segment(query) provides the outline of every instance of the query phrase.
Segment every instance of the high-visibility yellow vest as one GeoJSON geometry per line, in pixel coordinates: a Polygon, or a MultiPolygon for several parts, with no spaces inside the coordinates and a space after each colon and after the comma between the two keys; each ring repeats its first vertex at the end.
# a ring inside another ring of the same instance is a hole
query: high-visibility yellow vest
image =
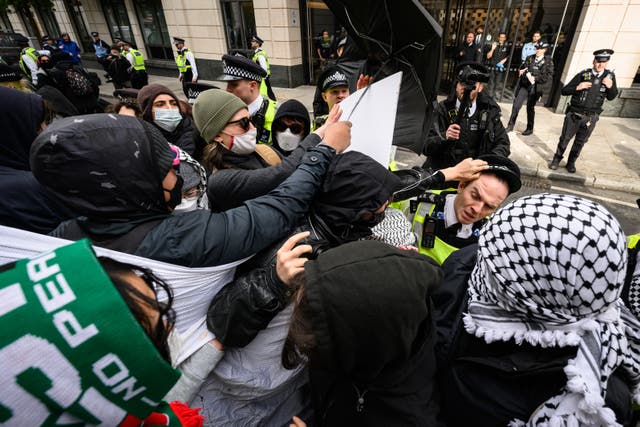
{"type": "Polygon", "coordinates": [[[268,77],[270,74],[270,65],[268,57],[265,51],[261,49],[257,49],[259,50],[253,54],[252,60],[257,63],[258,63],[258,59],[260,56],[264,57],[267,67],[266,71],[268,77]]]}
{"type": "Polygon", "coordinates": [[[631,249],[635,249],[637,245],[640,240],[640,233],[637,233],[637,234],[629,236],[628,237],[628,248],[631,249]]]}
{"type": "Polygon", "coordinates": [[[183,49],[180,53],[179,52],[175,59],[178,69],[180,73],[184,73],[189,69],[191,69],[191,65],[188,61],[186,57],[186,54],[191,51],[187,48],[183,49]]]}
{"type": "Polygon", "coordinates": [[[31,70],[25,64],[23,59],[23,55],[27,55],[29,57],[35,62],[37,63],[38,57],[35,49],[31,47],[27,47],[22,50],[20,54],[19,64],[21,69],[26,76],[31,77],[31,70]]]}
{"type": "Polygon", "coordinates": [[[144,58],[142,54],[139,50],[131,48],[131,49],[127,52],[132,54],[133,60],[133,69],[137,71],[146,70],[146,68],[144,62],[144,58]]]}
{"type": "MultiPolygon", "coordinates": [[[[440,266],[450,254],[459,249],[445,242],[436,236],[432,248],[423,246],[423,237],[424,224],[427,217],[431,217],[436,207],[436,203],[422,202],[418,204],[417,210],[413,217],[412,224],[412,229],[418,238],[418,246],[419,252],[428,256],[435,260],[440,266]]],[[[431,193],[438,195],[444,192],[456,191],[452,189],[446,190],[430,190],[431,193]]]]}

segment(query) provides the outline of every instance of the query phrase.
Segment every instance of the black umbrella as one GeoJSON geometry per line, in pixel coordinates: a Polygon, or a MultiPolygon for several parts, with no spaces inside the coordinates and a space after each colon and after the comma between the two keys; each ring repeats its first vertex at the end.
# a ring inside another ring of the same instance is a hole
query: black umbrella
{"type": "MultiPolygon", "coordinates": [[[[394,135],[393,145],[406,147],[420,154],[429,129],[431,114],[436,104],[436,95],[439,84],[442,54],[442,29],[417,0],[325,0],[325,2],[340,23],[344,26],[354,42],[360,50],[366,53],[366,61],[359,71],[374,76],[377,81],[398,71],[403,71],[394,135]]],[[[348,51],[338,62],[338,66],[350,68],[348,59],[359,60],[363,57],[349,58],[348,51]]]]}

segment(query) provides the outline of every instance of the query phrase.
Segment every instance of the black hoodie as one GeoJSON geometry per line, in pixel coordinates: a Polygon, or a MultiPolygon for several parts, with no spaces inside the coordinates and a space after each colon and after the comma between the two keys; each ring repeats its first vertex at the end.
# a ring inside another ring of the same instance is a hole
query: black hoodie
{"type": "Polygon", "coordinates": [[[441,281],[441,271],[431,260],[416,252],[399,250],[383,243],[374,241],[357,241],[334,248],[305,264],[305,289],[316,345],[309,364],[312,395],[317,426],[347,425],[352,426],[434,426],[437,409],[434,403],[434,384],[435,366],[434,345],[435,337],[430,294],[441,281]]]}

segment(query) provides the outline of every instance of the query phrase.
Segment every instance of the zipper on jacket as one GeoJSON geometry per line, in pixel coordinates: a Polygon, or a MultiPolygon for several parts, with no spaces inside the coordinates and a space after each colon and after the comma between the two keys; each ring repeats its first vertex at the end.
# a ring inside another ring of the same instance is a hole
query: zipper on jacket
{"type": "Polygon", "coordinates": [[[364,404],[365,402],[364,398],[368,390],[365,390],[361,393],[357,386],[353,383],[352,384],[357,394],[356,412],[359,413],[363,412],[364,408],[364,404]]]}

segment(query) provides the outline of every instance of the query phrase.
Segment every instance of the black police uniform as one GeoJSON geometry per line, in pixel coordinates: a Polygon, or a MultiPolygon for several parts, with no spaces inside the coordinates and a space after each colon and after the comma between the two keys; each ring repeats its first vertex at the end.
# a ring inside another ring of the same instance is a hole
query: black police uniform
{"type": "Polygon", "coordinates": [[[506,74],[507,61],[505,61],[503,70],[496,66],[499,62],[508,57],[511,49],[511,43],[507,41],[501,45],[499,43],[494,50],[492,57],[487,61],[491,69],[491,77],[487,89],[487,94],[491,97],[495,97],[497,91],[500,90],[506,74]]]}
{"type": "MultiPolygon", "coordinates": [[[[579,72],[561,91],[564,96],[572,95],[564,121],[562,131],[553,160],[548,166],[552,169],[556,169],[571,139],[575,134],[575,139],[570,151],[566,167],[570,173],[576,172],[575,163],[584,145],[592,133],[599,118],[605,98],[612,101],[617,95],[618,91],[615,76],[610,70],[605,69],[598,75],[592,67],[579,72]],[[590,88],[578,91],[577,86],[583,82],[588,82],[592,84],[590,88]],[[609,89],[602,82],[605,77],[610,77],[613,83],[609,89]]],[[[602,49],[594,52],[596,61],[606,62],[615,51],[607,49],[602,49]]]]}
{"type": "MultiPolygon", "coordinates": [[[[526,70],[520,77],[518,82],[511,114],[508,125],[508,130],[512,130],[516,122],[520,110],[525,101],[527,106],[527,126],[524,135],[532,133],[534,125],[535,111],[535,104],[541,98],[545,84],[552,80],[554,70],[554,66],[552,58],[546,55],[537,60],[535,54],[527,57],[520,66],[520,70],[526,70]],[[536,79],[532,85],[527,76],[528,72],[536,79]]],[[[535,46],[539,49],[548,49],[548,43],[539,43],[535,46]]]]}
{"type": "MultiPolygon", "coordinates": [[[[424,167],[430,167],[438,170],[453,166],[468,157],[475,158],[484,154],[496,154],[508,157],[510,153],[510,142],[501,121],[501,109],[492,98],[480,92],[475,100],[476,106],[471,116],[459,117],[456,95],[454,95],[439,103],[435,110],[437,117],[422,151],[428,157],[424,167]],[[453,124],[459,124],[461,129],[459,140],[446,140],[446,130],[453,124]]],[[[461,64],[458,68],[458,81],[465,81],[464,70],[468,67],[476,68],[486,81],[488,77],[486,68],[479,64],[461,64]]]]}

